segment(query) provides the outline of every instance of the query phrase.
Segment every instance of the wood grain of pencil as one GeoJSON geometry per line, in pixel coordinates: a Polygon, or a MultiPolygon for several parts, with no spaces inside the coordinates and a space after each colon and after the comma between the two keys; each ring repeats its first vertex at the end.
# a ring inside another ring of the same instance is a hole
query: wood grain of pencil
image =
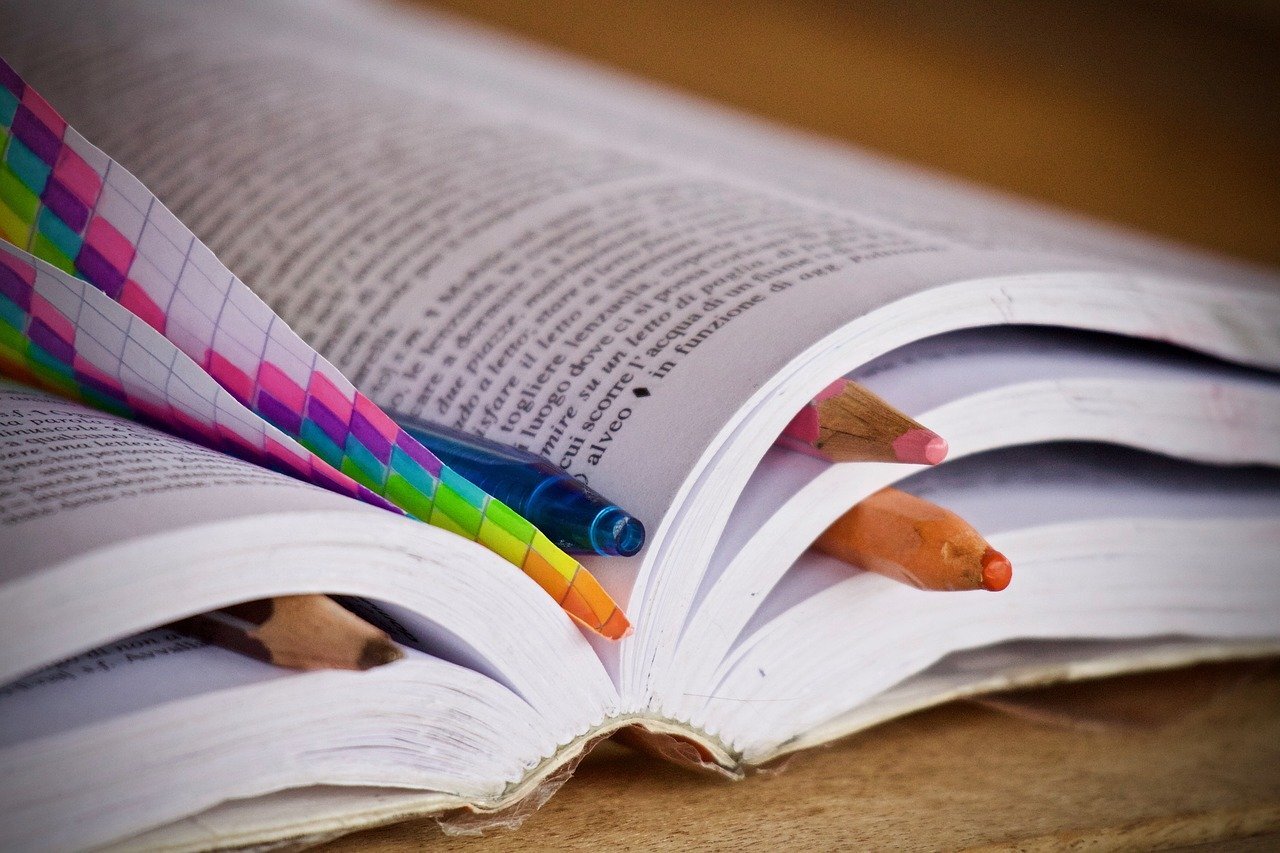
{"type": "Polygon", "coordinates": [[[934,465],[944,460],[948,449],[945,439],[920,424],[871,391],[851,380],[840,379],[830,385],[808,403],[788,424],[777,442],[786,448],[838,462],[866,461],[895,462],[934,465]]]}
{"type": "Polygon", "coordinates": [[[1008,559],[989,545],[981,534],[954,512],[924,499],[893,488],[886,488],[861,501],[829,527],[814,543],[815,549],[848,563],[922,589],[944,591],[977,590],[1000,591],[1007,587],[1012,577],[1012,566],[1008,559]]]}
{"type": "Polygon", "coordinates": [[[304,594],[257,600],[178,620],[171,627],[250,657],[284,667],[302,670],[330,669],[365,670],[403,658],[403,653],[387,634],[342,607],[326,595],[304,594]]]}

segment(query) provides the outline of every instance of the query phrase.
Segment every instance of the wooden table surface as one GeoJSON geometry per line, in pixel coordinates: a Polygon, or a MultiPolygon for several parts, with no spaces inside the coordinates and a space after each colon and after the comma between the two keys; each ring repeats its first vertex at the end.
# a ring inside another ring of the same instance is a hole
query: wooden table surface
{"type": "MultiPolygon", "coordinates": [[[[754,112],[982,182],[1207,247],[1271,263],[1280,260],[1280,16],[1265,4],[1247,2],[995,2],[776,0],[734,4],[695,0],[543,0],[440,0],[432,5],[754,112]]],[[[490,851],[547,848],[633,850],[678,846],[715,850],[848,847],[1086,849],[1223,846],[1243,850],[1280,849],[1280,665],[1201,667],[1043,691],[1022,699],[1018,715],[964,702],[910,716],[834,745],[794,757],[783,771],[732,784],[705,779],[608,745],[582,764],[574,778],[518,831],[470,839],[445,837],[432,821],[411,822],[345,837],[327,849],[490,851]]]]}

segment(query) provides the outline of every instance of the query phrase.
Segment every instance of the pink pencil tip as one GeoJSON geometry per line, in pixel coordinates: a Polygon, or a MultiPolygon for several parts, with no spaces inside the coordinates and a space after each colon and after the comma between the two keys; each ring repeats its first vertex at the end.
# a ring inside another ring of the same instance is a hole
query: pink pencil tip
{"type": "Polygon", "coordinates": [[[813,406],[807,404],[792,420],[783,431],[783,436],[793,439],[797,442],[811,445],[818,440],[820,433],[820,422],[818,413],[813,406]]]}
{"type": "Polygon", "coordinates": [[[924,454],[926,462],[931,465],[936,465],[943,461],[947,456],[949,449],[949,445],[945,439],[935,434],[925,445],[924,454]]]}
{"type": "Polygon", "coordinates": [[[948,445],[945,439],[930,430],[922,428],[912,428],[897,438],[892,445],[895,455],[899,461],[906,463],[936,465],[945,459],[948,451],[948,445]]]}

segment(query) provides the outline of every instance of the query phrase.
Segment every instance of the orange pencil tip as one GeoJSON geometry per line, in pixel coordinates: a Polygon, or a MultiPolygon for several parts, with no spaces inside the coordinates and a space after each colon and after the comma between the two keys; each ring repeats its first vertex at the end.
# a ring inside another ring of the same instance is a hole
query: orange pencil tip
{"type": "Polygon", "coordinates": [[[946,440],[932,431],[924,428],[911,428],[893,441],[892,448],[898,461],[905,463],[936,465],[945,459],[949,449],[946,440]]]}
{"type": "Polygon", "coordinates": [[[1003,590],[1010,584],[1012,576],[1012,567],[1010,561],[1000,552],[988,547],[981,558],[983,586],[986,590],[995,592],[1003,590]]]}

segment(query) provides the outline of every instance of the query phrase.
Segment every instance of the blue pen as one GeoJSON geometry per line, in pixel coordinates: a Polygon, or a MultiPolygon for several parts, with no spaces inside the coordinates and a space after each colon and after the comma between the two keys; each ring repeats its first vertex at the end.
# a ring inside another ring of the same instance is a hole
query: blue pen
{"type": "Polygon", "coordinates": [[[447,465],[530,521],[558,546],[570,553],[595,553],[607,556],[632,556],[644,545],[645,531],[640,521],[544,458],[531,453],[458,430],[392,412],[392,418],[447,465]]]}

